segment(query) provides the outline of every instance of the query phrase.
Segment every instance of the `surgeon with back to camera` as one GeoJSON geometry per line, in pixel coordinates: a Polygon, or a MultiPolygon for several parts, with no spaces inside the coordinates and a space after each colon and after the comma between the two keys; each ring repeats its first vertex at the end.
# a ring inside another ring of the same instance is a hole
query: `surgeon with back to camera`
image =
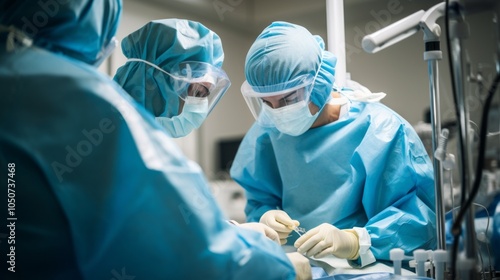
{"type": "Polygon", "coordinates": [[[379,102],[372,102],[371,97],[357,96],[352,89],[333,90],[336,59],[332,53],[324,50],[324,41],[301,26],[285,22],[273,22],[259,35],[247,53],[245,64],[246,80],[240,89],[256,121],[244,137],[231,168],[231,177],[245,188],[248,201],[245,209],[248,221],[261,221],[277,231],[283,244],[293,245],[297,251],[310,257],[320,258],[332,255],[346,260],[354,267],[365,266],[376,261],[389,260],[389,249],[400,248],[409,256],[416,249],[436,249],[434,185],[432,165],[424,147],[411,125],[395,112],[379,102]],[[292,230],[302,228],[308,231],[299,238],[292,230]]]}
{"type": "MultiPolygon", "coordinates": [[[[309,262],[297,253],[287,256],[279,246],[260,233],[229,224],[210,193],[207,182],[199,166],[185,157],[170,137],[143,106],[138,104],[120,87],[108,77],[97,71],[96,66],[111,52],[123,2],[112,0],[77,0],[64,2],[0,1],[0,97],[0,165],[4,171],[15,175],[15,185],[4,184],[0,200],[7,201],[8,189],[15,189],[14,233],[16,245],[0,242],[1,253],[0,261],[10,267],[2,269],[2,279],[199,279],[307,279],[311,277],[309,262]],[[26,21],[40,19],[41,12],[50,8],[52,12],[44,24],[33,30],[25,27],[26,21]]],[[[7,211],[2,211],[0,218],[7,221],[7,211]]]]}

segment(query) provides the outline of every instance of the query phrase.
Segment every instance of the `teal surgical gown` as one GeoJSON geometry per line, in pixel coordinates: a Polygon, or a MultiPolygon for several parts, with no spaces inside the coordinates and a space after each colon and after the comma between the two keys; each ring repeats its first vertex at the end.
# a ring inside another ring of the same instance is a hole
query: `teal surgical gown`
{"type": "MultiPolygon", "coordinates": [[[[300,226],[308,230],[326,222],[342,229],[357,227],[365,228],[370,235],[372,244],[370,249],[378,260],[389,260],[389,249],[401,247],[409,257],[414,249],[436,249],[435,199],[432,164],[422,143],[410,124],[392,110],[380,103],[368,103],[352,102],[350,110],[346,116],[330,124],[310,129],[302,135],[294,137],[284,134],[273,128],[262,128],[255,123],[244,137],[230,171],[232,178],[245,188],[248,202],[245,210],[249,221],[258,221],[267,210],[281,209],[300,222],[300,226]]],[[[292,244],[295,236],[293,232],[288,242],[292,244]]]]}

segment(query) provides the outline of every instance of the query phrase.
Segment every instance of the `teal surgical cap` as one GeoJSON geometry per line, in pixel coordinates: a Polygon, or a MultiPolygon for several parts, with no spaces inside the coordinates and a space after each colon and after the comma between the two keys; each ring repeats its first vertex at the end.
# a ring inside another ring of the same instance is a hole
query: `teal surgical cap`
{"type": "MultiPolygon", "coordinates": [[[[224,54],[221,41],[219,36],[199,22],[181,19],[163,19],[150,22],[124,38],[121,43],[123,54],[128,58],[135,58],[145,60],[160,67],[167,72],[171,71],[173,67],[182,62],[191,61],[208,63],[221,69],[224,58],[224,54]]],[[[136,100],[157,117],[172,117],[179,114],[179,99],[166,74],[143,62],[130,61],[118,69],[114,79],[119,84],[136,100]]]]}
{"type": "Polygon", "coordinates": [[[31,38],[36,46],[43,48],[56,53],[61,53],[89,64],[93,64],[99,57],[103,46],[107,45],[115,34],[120,20],[122,9],[122,0],[80,0],[64,1],[58,0],[38,1],[16,0],[0,1],[0,25],[15,27],[31,38]]]}
{"type": "MultiPolygon", "coordinates": [[[[320,108],[325,104],[331,92],[334,82],[336,58],[332,53],[324,50],[324,43],[321,37],[312,35],[308,30],[301,26],[286,22],[274,22],[263,30],[251,47],[246,57],[245,66],[245,75],[248,82],[251,86],[266,86],[279,85],[292,80],[302,75],[309,75],[316,76],[313,89],[311,95],[311,101],[320,108]]],[[[284,90],[281,88],[275,88],[276,91],[284,90]]]]}

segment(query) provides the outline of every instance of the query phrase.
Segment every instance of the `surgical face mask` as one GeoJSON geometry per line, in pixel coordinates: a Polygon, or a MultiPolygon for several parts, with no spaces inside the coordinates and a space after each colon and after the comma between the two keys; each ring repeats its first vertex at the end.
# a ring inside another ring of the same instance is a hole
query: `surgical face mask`
{"type": "Polygon", "coordinates": [[[314,76],[307,74],[305,75],[301,75],[289,81],[275,85],[263,86],[252,86],[246,81],[242,84],[241,91],[246,102],[249,108],[259,125],[263,127],[276,127],[276,125],[272,118],[263,112],[265,112],[272,108],[277,109],[281,109],[285,111],[284,108],[294,105],[295,111],[300,109],[297,107],[304,106],[306,107],[310,100],[310,96],[313,86],[314,76]]]}
{"type": "Polygon", "coordinates": [[[297,136],[302,134],[308,130],[312,125],[316,119],[319,113],[312,115],[309,109],[308,103],[305,101],[301,101],[294,104],[279,108],[273,109],[267,105],[263,106],[264,114],[274,123],[276,128],[281,132],[293,136],[297,136]]]}
{"type": "Polygon", "coordinates": [[[162,125],[174,138],[183,137],[189,134],[195,129],[199,128],[206,118],[207,117],[209,108],[208,103],[208,98],[202,98],[192,97],[188,96],[185,101],[181,114],[170,118],[164,117],[156,117],[156,121],[162,125]]]}
{"type": "Polygon", "coordinates": [[[112,37],[109,43],[105,46],[103,48],[99,53],[96,60],[93,64],[94,67],[99,67],[102,63],[105,60],[111,55],[118,45],[118,40],[114,37],[112,37]]]}

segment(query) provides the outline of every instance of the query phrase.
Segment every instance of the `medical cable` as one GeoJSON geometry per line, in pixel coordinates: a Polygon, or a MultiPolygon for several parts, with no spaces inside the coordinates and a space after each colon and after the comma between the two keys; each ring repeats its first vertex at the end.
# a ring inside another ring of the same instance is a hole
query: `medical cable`
{"type": "MultiPolygon", "coordinates": [[[[487,218],[486,227],[484,231],[485,239],[486,240],[488,240],[488,232],[491,218],[488,210],[484,205],[477,203],[472,203],[476,206],[483,208],[486,213],[487,218]]],[[[485,242],[488,255],[489,265],[490,263],[489,269],[491,274],[493,271],[493,269],[491,265],[492,264],[491,253],[490,249],[489,242],[485,242]]],[[[447,214],[461,208],[461,206],[457,206],[448,211],[447,214]]],[[[481,254],[479,252],[479,257],[483,268],[484,262],[481,254]]],[[[479,241],[478,243],[479,238],[475,241],[479,248],[480,246],[479,241]]],[[[484,274],[484,270],[482,270],[483,275],[484,274]]]]}
{"type": "MultiPolygon", "coordinates": [[[[500,130],[498,131],[490,132],[488,131],[486,135],[488,137],[500,135],[500,130]]],[[[472,123],[477,129],[478,127],[478,125],[474,122],[471,119],[470,123],[472,123]]]]}
{"type": "MultiPolygon", "coordinates": [[[[457,90],[455,75],[450,75],[451,81],[451,85],[454,101],[457,122],[459,137],[458,135],[458,140],[459,149],[461,153],[460,159],[459,159],[462,167],[466,166],[464,156],[463,156],[465,149],[463,141],[465,137],[463,134],[463,128],[460,113],[460,109],[457,90]]],[[[450,73],[454,73],[453,61],[454,57],[453,56],[450,35],[450,9],[454,8],[454,13],[458,14],[459,8],[457,3],[453,3],[454,5],[452,8],[450,5],[450,0],[445,0],[446,5],[445,12],[445,20],[444,18],[446,33],[447,34],[445,37],[447,44],[447,50],[449,61],[450,73]]],[[[458,243],[454,242],[452,247],[451,266],[451,278],[454,279],[456,278],[456,260],[458,248],[458,243]]],[[[463,182],[462,187],[465,188],[465,182],[467,182],[467,172],[461,172],[461,181],[463,182]]],[[[462,202],[464,197],[462,195],[462,202]]]]}
{"type": "MultiPolygon", "coordinates": [[[[456,219],[453,224],[451,231],[455,238],[454,243],[453,250],[453,254],[452,258],[455,259],[458,246],[458,238],[462,231],[461,225],[461,221],[462,221],[466,212],[470,207],[473,201],[476,196],[481,185],[482,176],[483,172],[486,142],[486,138],[488,119],[488,115],[492,99],[493,96],[497,89],[498,84],[500,81],[500,74],[497,74],[495,79],[488,93],[488,96],[485,103],[485,108],[483,108],[483,112],[481,126],[479,142],[479,152],[477,161],[476,172],[473,187],[471,192],[467,198],[466,202],[461,207],[456,219]]],[[[466,193],[461,193],[463,197],[466,193]]]]}
{"type": "MultiPolygon", "coordinates": [[[[463,191],[462,196],[462,206],[456,220],[454,222],[452,228],[452,233],[455,237],[452,248],[451,264],[452,270],[452,279],[456,277],[455,273],[456,261],[458,249],[458,240],[462,230],[460,224],[461,224],[465,214],[469,208],[479,189],[482,176],[482,171],[484,164],[485,145],[488,119],[487,120],[492,98],[500,81],[500,74],[497,74],[491,86],[484,106],[481,126],[479,152],[476,169],[476,175],[473,187],[470,195],[465,200],[465,183],[467,179],[467,172],[462,172],[463,191]]],[[[450,5],[449,4],[450,0],[446,0],[445,19],[447,45],[451,71],[453,74],[453,67],[452,62],[454,61],[452,55],[450,39],[449,14],[450,5]]],[[[461,137],[459,143],[462,154],[461,158],[462,166],[466,166],[465,163],[463,154],[465,150],[463,141],[466,137],[465,128],[460,121],[459,130],[461,137]]],[[[455,103],[456,107],[457,119],[462,120],[461,112],[456,94],[454,94],[455,103]]],[[[456,93],[456,83],[454,75],[451,75],[453,92],[456,93]]],[[[453,8],[457,11],[459,8],[456,4],[453,8]]]]}

